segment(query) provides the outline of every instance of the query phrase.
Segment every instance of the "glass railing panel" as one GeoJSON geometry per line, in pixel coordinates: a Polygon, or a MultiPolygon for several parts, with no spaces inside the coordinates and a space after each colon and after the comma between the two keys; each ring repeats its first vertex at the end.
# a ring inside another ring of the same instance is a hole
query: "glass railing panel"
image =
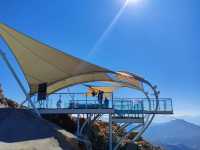
{"type": "Polygon", "coordinates": [[[88,93],[56,93],[49,95],[46,100],[38,101],[37,102],[36,96],[31,98],[34,99],[34,102],[37,108],[53,108],[51,109],[60,108],[78,109],[82,109],[86,108],[90,109],[107,108],[112,108],[112,93],[105,93],[105,94],[107,97],[104,96],[102,100],[97,97],[99,96],[88,96],[88,93]]]}

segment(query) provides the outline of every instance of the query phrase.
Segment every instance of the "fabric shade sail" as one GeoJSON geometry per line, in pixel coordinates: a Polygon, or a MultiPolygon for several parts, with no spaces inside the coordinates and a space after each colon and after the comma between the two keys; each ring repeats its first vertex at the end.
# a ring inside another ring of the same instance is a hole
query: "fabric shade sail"
{"type": "MultiPolygon", "coordinates": [[[[47,93],[49,94],[54,92],[60,89],[73,85],[81,83],[96,81],[113,81],[115,80],[106,74],[110,73],[117,74],[112,71],[107,69],[85,61],[60,51],[47,45],[35,40],[30,37],[18,32],[15,30],[3,24],[0,24],[0,35],[4,40],[12,51],[15,56],[17,61],[21,68],[30,87],[30,94],[37,93],[38,85],[43,83],[47,83],[47,93]]],[[[138,80],[134,79],[134,86],[140,89],[140,84],[138,80]]]]}

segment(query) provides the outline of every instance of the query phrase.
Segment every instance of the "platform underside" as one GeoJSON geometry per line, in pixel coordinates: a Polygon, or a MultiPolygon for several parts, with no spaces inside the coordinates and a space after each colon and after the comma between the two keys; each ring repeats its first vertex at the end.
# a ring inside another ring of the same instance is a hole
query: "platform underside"
{"type": "Polygon", "coordinates": [[[69,108],[54,109],[55,108],[49,109],[50,108],[46,109],[45,108],[43,109],[39,109],[37,110],[41,113],[39,114],[110,114],[114,113],[114,109],[67,109],[69,108]]]}
{"type": "Polygon", "coordinates": [[[139,118],[129,117],[130,118],[120,117],[112,117],[112,121],[115,123],[144,123],[144,118],[143,117],[139,118]]]}
{"type": "Polygon", "coordinates": [[[141,111],[139,110],[135,111],[131,110],[115,110],[111,108],[103,109],[77,109],[61,108],[60,109],[54,108],[42,108],[37,110],[40,112],[38,113],[43,114],[173,114],[173,111],[161,111],[157,110],[159,111],[151,110],[149,111],[145,110],[141,111]]]}

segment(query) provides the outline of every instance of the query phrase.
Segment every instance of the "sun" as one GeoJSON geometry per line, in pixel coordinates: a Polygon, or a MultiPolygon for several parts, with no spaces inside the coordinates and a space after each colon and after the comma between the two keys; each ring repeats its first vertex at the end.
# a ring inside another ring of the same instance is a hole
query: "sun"
{"type": "Polygon", "coordinates": [[[142,0],[126,0],[126,3],[129,4],[136,4],[140,2],[142,0]]]}

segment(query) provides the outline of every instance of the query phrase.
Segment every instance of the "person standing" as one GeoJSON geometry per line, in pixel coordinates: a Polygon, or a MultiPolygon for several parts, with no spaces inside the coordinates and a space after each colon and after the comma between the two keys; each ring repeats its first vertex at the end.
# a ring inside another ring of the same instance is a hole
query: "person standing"
{"type": "Polygon", "coordinates": [[[103,105],[102,104],[103,99],[104,91],[99,90],[98,95],[98,100],[99,104],[103,105]]]}
{"type": "Polygon", "coordinates": [[[61,99],[61,95],[60,94],[59,99],[57,102],[57,104],[56,104],[58,109],[61,108],[61,103],[62,103],[61,99]]]}
{"type": "Polygon", "coordinates": [[[109,108],[109,101],[107,97],[105,97],[104,104],[105,108],[109,108]]]}

